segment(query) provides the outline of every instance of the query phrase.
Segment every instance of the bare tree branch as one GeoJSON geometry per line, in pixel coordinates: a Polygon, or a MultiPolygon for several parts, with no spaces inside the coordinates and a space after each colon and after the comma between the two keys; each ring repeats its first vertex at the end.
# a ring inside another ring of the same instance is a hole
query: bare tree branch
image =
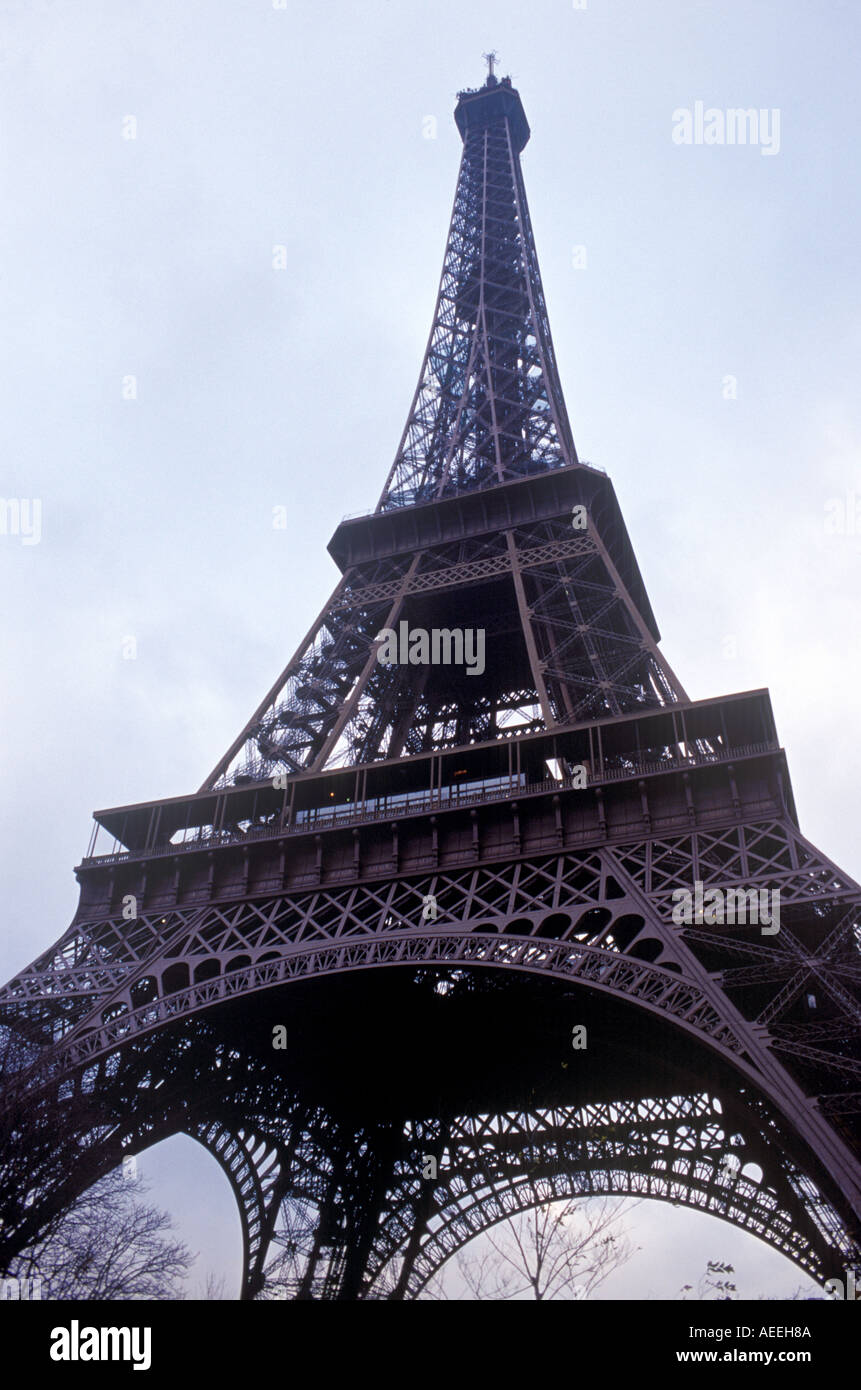
{"type": "MultiPolygon", "coordinates": [[[[590,1296],[611,1274],[632,1256],[634,1248],[621,1223],[637,1203],[619,1205],[609,1198],[543,1203],[513,1216],[475,1239],[456,1257],[456,1272],[474,1299],[501,1301],[528,1295],[540,1301],[590,1296]]],[[[451,1280],[443,1273],[429,1282],[423,1297],[446,1298],[451,1280]]]]}
{"type": "Polygon", "coordinates": [[[147,1190],[141,1178],[129,1180],[118,1168],[83,1193],[64,1214],[55,1218],[40,1239],[17,1256],[6,1274],[16,1278],[39,1276],[42,1280],[42,1297],[54,1300],[79,1300],[182,1299],[182,1281],[194,1257],[183,1243],[163,1238],[173,1225],[169,1215],[139,1201],[147,1190]]]}

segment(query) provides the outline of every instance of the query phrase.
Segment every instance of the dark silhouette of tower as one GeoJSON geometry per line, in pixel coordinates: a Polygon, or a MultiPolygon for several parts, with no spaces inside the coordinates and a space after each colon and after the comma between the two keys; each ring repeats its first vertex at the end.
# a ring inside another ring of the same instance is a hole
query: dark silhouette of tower
{"type": "Polygon", "coordinates": [[[766,690],[691,702],[658,648],[659,633],[610,480],[576,455],[557,370],[519,160],[530,133],[519,95],[491,66],[483,87],[460,93],[454,115],[464,147],[433,327],[403,437],[376,510],[338,526],[328,548],[343,576],[321,615],[231,748],[196,794],[97,812],[96,827],[115,841],[106,853],[94,841],[79,868],[80,904],[69,931],[0,993],[7,1043],[0,1173],[2,1266],[76,1193],[131,1153],[179,1131],[195,1136],[226,1168],[243,1217],[245,1296],[261,1292],[269,1252],[294,1297],[414,1297],[452,1251],[497,1220],[551,1197],[630,1192],[692,1205],[750,1229],[820,1278],[839,1273],[857,1257],[861,889],[802,836],[766,690]]]}

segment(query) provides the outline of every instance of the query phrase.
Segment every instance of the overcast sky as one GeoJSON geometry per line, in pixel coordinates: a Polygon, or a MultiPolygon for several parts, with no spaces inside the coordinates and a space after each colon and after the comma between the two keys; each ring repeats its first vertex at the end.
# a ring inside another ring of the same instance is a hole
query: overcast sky
{"type": "MultiPolygon", "coordinates": [[[[859,13],[854,0],[660,0],[529,0],[328,0],[321,5],[275,0],[0,0],[2,346],[0,496],[41,504],[41,536],[0,535],[2,599],[2,976],[14,974],[64,930],[76,907],[73,867],[86,850],[92,809],[194,790],[229,745],[325,601],[338,575],[324,548],[341,515],[374,506],[400,437],[430,325],[461,146],[451,115],[458,88],[483,81],[482,53],[493,46],[522,96],[533,134],[522,160],[557,354],[579,454],[611,474],[662,633],[662,647],[693,699],[768,685],[788,758],[803,832],[855,878],[861,878],[857,825],[861,515],[859,448],[859,13]],[[779,148],[674,143],[674,111],[704,108],[751,107],[779,115],[779,148]],[[825,523],[848,496],[850,521],[836,532],[825,523]],[[289,528],[272,529],[273,507],[288,507],[289,528]]],[[[653,1249],[613,1294],[671,1293],[701,1273],[707,1257],[747,1261],[753,1294],[791,1292],[801,1278],[784,1259],[710,1218],[647,1206],[639,1215],[637,1242],[653,1249]]],[[[211,1268],[238,1261],[239,1230],[226,1182],[190,1141],[175,1140],[145,1160],[158,1200],[183,1210],[183,1231],[211,1268]]]]}

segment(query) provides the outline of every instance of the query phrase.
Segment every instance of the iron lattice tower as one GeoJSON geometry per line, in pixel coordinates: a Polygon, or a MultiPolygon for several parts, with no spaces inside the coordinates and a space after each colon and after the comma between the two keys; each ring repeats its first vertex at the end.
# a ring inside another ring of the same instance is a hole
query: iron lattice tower
{"type": "Polygon", "coordinates": [[[197,794],[98,812],[72,927],[0,993],[6,1041],[0,1266],[7,1264],[72,1197],[123,1158],[179,1131],[194,1136],[225,1167],[240,1207],[244,1236],[243,1295],[265,1293],[264,1265],[271,1254],[294,1297],[413,1297],[458,1246],[512,1212],[571,1194],[634,1193],[692,1205],[753,1231],[817,1277],[837,1273],[857,1258],[861,1183],[858,1155],[861,888],[802,837],[766,690],[691,702],[658,648],[659,634],[610,479],[577,457],[560,385],[519,161],[530,132],[518,93],[491,66],[483,88],[460,93],[455,112],[463,153],[433,325],[405,431],[375,512],[340,524],[328,548],[343,576],[299,650],[197,794]],[[780,934],[720,921],[673,922],[674,893],[717,889],[781,891],[780,934]],[[379,634],[404,630],[484,630],[487,658],[479,665],[381,662],[379,634]],[[571,1025],[587,1026],[588,1051],[571,1052],[571,1025]],[[110,853],[95,852],[99,827],[115,839],[110,853]],[[272,1047],[279,1024],[287,1028],[287,1051],[272,1047]]]}

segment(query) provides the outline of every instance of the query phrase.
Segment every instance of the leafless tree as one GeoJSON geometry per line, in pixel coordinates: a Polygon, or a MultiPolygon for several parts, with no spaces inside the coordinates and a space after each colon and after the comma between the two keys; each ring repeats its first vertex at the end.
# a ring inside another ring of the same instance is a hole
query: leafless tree
{"type": "Polygon", "coordinates": [[[177,1299],[183,1297],[182,1281],[194,1257],[183,1243],[164,1239],[173,1224],[170,1216],[140,1201],[147,1189],[140,1177],[129,1179],[117,1168],[81,1195],[66,1212],[55,1218],[37,1242],[17,1255],[6,1275],[19,1279],[42,1278],[41,1297],[60,1300],[90,1300],[177,1299]]]}
{"type": "Polygon", "coordinates": [[[698,1300],[732,1301],[738,1298],[737,1286],[724,1276],[734,1274],[734,1267],[724,1262],[708,1260],[705,1273],[699,1279],[696,1292],[691,1285],[684,1285],[679,1293],[684,1302],[690,1293],[698,1300]]]}
{"type": "MultiPolygon", "coordinates": [[[[623,1226],[623,1220],[637,1203],[622,1206],[607,1198],[593,1198],[586,1201],[547,1202],[511,1217],[477,1238],[456,1257],[455,1271],[473,1299],[494,1301],[530,1298],[541,1300],[588,1299],[605,1280],[631,1257],[635,1249],[623,1226]]],[[[426,1286],[425,1298],[451,1298],[452,1274],[442,1271],[426,1286]]]]}
{"type": "Polygon", "coordinates": [[[198,1284],[198,1291],[194,1296],[197,1301],[226,1301],[227,1297],[225,1293],[225,1277],[209,1272],[202,1287],[198,1284]]]}
{"type": "MultiPolygon", "coordinates": [[[[724,1262],[709,1260],[705,1272],[700,1278],[696,1288],[689,1284],[684,1285],[680,1291],[679,1296],[683,1301],[692,1298],[700,1300],[733,1301],[743,1297],[736,1285],[724,1276],[735,1274],[734,1267],[724,1262]]],[[[793,1291],[784,1295],[765,1295],[761,1293],[756,1295],[757,1301],[808,1301],[812,1298],[819,1299],[825,1296],[818,1293],[812,1294],[801,1285],[796,1285],[793,1291]]]]}

